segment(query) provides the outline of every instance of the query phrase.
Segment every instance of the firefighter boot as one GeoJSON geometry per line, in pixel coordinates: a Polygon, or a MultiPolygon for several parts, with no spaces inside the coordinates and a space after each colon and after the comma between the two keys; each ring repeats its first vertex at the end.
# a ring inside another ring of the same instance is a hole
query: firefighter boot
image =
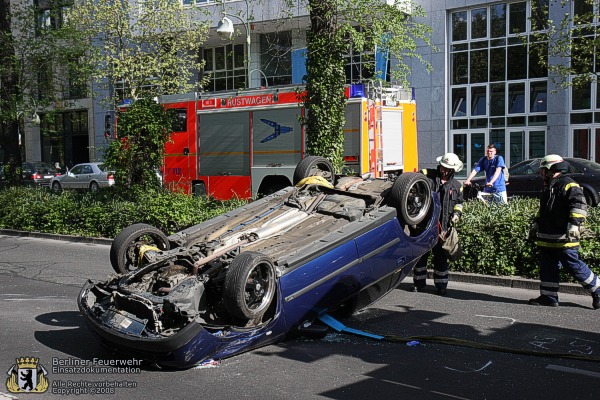
{"type": "Polygon", "coordinates": [[[593,305],[593,309],[599,309],[600,307],[600,293],[593,293],[592,296],[593,300],[592,307],[593,305]]]}
{"type": "Polygon", "coordinates": [[[559,306],[559,302],[558,299],[553,297],[544,295],[540,295],[539,297],[530,299],[528,302],[530,305],[555,307],[559,306]]]}

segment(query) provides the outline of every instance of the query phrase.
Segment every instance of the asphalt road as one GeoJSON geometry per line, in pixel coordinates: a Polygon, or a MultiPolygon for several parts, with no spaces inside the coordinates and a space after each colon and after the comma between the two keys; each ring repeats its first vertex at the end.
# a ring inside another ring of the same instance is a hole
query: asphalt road
{"type": "Polygon", "coordinates": [[[411,293],[409,281],[367,310],[340,322],[349,327],[402,338],[420,336],[415,346],[331,331],[324,339],[292,339],[207,365],[182,371],[162,370],[143,364],[121,374],[62,373],[54,369],[58,363],[107,363],[120,357],[105,350],[88,330],[78,312],[75,299],[85,279],[103,280],[112,272],[108,259],[110,246],[0,235],[0,322],[2,338],[0,342],[0,370],[9,371],[19,357],[36,357],[46,370],[50,388],[40,395],[10,393],[6,384],[0,385],[0,398],[49,399],[67,398],[136,399],[208,398],[213,399],[361,399],[504,399],[508,397],[523,399],[598,399],[600,383],[600,310],[591,310],[591,296],[563,294],[559,308],[539,308],[525,304],[528,298],[537,296],[537,291],[451,281],[448,297],[442,298],[430,292],[411,293]],[[467,341],[461,345],[444,344],[456,339],[467,341]],[[564,358],[564,354],[582,358],[564,358]]]}

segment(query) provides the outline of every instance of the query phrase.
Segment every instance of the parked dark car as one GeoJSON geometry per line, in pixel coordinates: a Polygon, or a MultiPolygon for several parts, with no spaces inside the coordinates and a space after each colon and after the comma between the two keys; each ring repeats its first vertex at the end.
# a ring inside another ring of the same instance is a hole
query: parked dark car
{"type": "MultiPolygon", "coordinates": [[[[539,172],[539,166],[542,158],[536,158],[523,161],[516,164],[509,168],[509,183],[507,186],[507,195],[510,197],[516,196],[540,198],[544,183],[542,177],[539,172]]],[[[573,178],[583,189],[587,203],[591,206],[597,206],[600,202],[600,164],[594,162],[586,159],[578,158],[563,158],[570,163],[569,173],[573,178]]],[[[485,177],[477,177],[471,181],[476,185],[484,185],[485,181],[485,177]]],[[[467,189],[465,191],[467,199],[474,198],[474,193],[467,189]]]]}
{"type": "Polygon", "coordinates": [[[113,186],[115,182],[113,172],[108,170],[104,164],[100,162],[94,162],[90,163],[85,163],[77,164],[66,173],[51,180],[50,186],[53,190],[58,192],[64,189],[87,190],[96,191],[100,188],[113,186]]]}
{"type": "Polygon", "coordinates": [[[22,181],[25,186],[40,187],[48,187],[52,178],[61,175],[59,171],[51,164],[43,162],[22,162],[22,181]]]}
{"type": "Polygon", "coordinates": [[[409,172],[399,175],[394,182],[387,180],[363,180],[354,176],[336,180],[330,162],[321,157],[307,157],[297,166],[294,178],[295,187],[289,187],[237,209],[169,236],[151,225],[135,224],[126,228],[115,238],[110,250],[110,261],[117,275],[102,283],[86,282],[78,297],[78,307],[93,332],[109,347],[159,364],[185,369],[210,358],[219,359],[282,340],[288,332],[304,332],[320,314],[338,310],[350,313],[370,305],[398,286],[421,256],[427,253],[437,241],[440,204],[437,194],[432,193],[428,179],[423,174],[409,172]],[[337,185],[330,187],[311,182],[314,175],[337,185]]]}

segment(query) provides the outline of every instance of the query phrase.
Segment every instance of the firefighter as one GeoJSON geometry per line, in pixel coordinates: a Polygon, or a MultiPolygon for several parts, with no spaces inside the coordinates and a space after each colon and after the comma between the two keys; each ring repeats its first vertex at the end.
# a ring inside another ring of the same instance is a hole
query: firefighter
{"type": "MultiPolygon", "coordinates": [[[[439,165],[436,169],[423,169],[421,172],[425,174],[432,182],[433,191],[439,193],[441,204],[441,210],[439,222],[441,231],[446,232],[449,227],[457,224],[462,214],[463,192],[462,184],[454,178],[455,173],[461,171],[463,167],[463,163],[455,153],[447,153],[436,159],[439,165]]],[[[432,248],[434,268],[434,282],[437,294],[443,296],[447,295],[448,273],[448,260],[443,251],[441,240],[432,248]]],[[[426,287],[428,252],[418,261],[413,270],[413,280],[414,284],[413,291],[418,292],[423,290],[426,287]]]]}
{"type": "Polygon", "coordinates": [[[568,175],[569,163],[560,156],[555,154],[544,156],[540,165],[540,173],[543,177],[545,185],[540,202],[540,208],[533,222],[530,232],[530,238],[534,240],[540,251],[540,296],[529,300],[529,304],[555,307],[559,305],[558,293],[559,289],[560,267],[564,267],[593,297],[592,305],[594,309],[600,309],[600,278],[578,257],[581,224],[585,221],[587,214],[587,206],[582,188],[568,175]]]}

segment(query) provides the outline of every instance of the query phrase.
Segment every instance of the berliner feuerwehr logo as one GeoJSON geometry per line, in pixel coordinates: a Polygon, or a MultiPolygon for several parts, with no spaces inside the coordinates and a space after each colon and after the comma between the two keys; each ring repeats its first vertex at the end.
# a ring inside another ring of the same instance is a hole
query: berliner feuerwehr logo
{"type": "Polygon", "coordinates": [[[47,377],[47,372],[43,366],[39,363],[39,359],[31,357],[22,357],[16,359],[16,363],[6,372],[9,376],[6,382],[6,386],[9,392],[14,393],[42,393],[47,391],[49,384],[47,377]]]}

